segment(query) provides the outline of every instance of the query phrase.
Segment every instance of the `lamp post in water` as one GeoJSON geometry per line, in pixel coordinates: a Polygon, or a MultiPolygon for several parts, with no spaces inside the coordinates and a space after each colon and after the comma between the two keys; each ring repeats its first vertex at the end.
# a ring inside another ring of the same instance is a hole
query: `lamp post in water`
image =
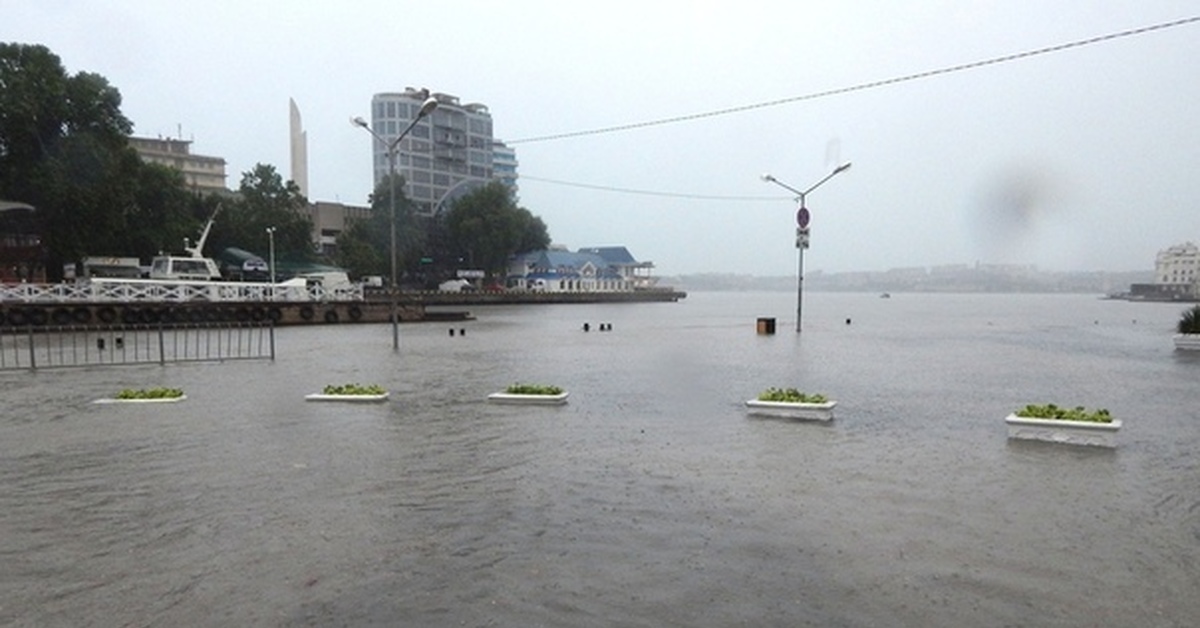
{"type": "Polygon", "coordinates": [[[265,229],[269,237],[269,268],[270,282],[272,285],[272,290],[274,290],[274,285],[276,282],[275,255],[274,238],[276,227],[272,226],[265,229]]]}
{"type": "Polygon", "coordinates": [[[390,198],[389,202],[390,222],[390,280],[389,285],[390,303],[393,337],[393,350],[398,351],[399,346],[396,235],[395,177],[396,173],[396,154],[399,143],[414,127],[422,119],[437,107],[439,101],[434,97],[427,97],[416,114],[408,125],[394,138],[389,141],[372,129],[362,117],[352,118],[351,123],[364,129],[386,148],[389,164],[389,178],[390,198]]]}
{"type": "Polygon", "coordinates": [[[809,247],[809,229],[810,213],[805,204],[807,195],[833,177],[851,167],[851,163],[848,162],[837,167],[830,173],[803,191],[794,188],[778,180],[769,173],[762,176],[763,181],[776,184],[792,192],[797,195],[796,199],[799,204],[796,216],[797,223],[796,236],[796,246],[798,250],[797,305],[796,326],[796,333],[801,332],[803,274],[803,251],[809,247]]]}

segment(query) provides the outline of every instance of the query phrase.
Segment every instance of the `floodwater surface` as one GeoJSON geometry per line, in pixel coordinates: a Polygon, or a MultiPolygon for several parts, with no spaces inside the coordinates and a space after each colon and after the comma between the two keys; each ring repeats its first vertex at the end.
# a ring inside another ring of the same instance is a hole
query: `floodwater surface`
{"type": "Polygon", "coordinates": [[[1042,295],[806,295],[804,333],[794,333],[794,294],[694,293],[680,303],[480,307],[466,323],[405,325],[395,354],[387,324],[278,329],[277,360],[0,373],[0,624],[17,626],[850,626],[1193,626],[1200,615],[1200,359],[1173,351],[1170,336],[1181,306],[1042,295]],[[1007,440],[1003,416],[1029,402],[1107,408],[1124,422],[1116,450],[1007,440]],[[840,402],[830,424],[750,417],[742,403],[770,385],[823,393],[840,402]],[[559,385],[571,392],[565,407],[488,405],[485,396],[515,382],[559,385]],[[381,384],[392,393],[386,404],[311,403],[303,397],[332,383],[381,384]],[[124,387],[182,387],[189,399],[177,404],[92,405],[124,387]],[[778,317],[778,334],[756,335],[756,317],[778,317]]]}

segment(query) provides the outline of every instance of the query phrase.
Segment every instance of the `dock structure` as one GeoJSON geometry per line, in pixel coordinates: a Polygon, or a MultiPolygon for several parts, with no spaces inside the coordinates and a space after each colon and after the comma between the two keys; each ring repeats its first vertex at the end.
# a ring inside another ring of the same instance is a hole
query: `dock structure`
{"type": "MultiPolygon", "coordinates": [[[[342,284],[331,287],[296,279],[281,283],[94,278],[84,281],[55,284],[0,284],[0,327],[19,327],[145,325],[179,325],[209,323],[270,323],[274,325],[381,323],[391,322],[391,304],[387,290],[366,290],[359,284],[342,284]]],[[[494,305],[600,303],[673,302],[686,297],[686,293],[666,288],[627,291],[554,291],[520,290],[447,292],[441,291],[400,291],[397,296],[399,322],[458,321],[473,318],[468,311],[451,311],[444,308],[494,305]]]]}

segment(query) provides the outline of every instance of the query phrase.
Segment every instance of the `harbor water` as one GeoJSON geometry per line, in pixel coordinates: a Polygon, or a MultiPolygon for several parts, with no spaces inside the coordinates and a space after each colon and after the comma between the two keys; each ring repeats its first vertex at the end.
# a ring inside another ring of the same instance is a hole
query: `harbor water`
{"type": "Polygon", "coordinates": [[[805,294],[804,332],[796,335],[794,293],[696,293],[677,303],[473,307],[474,321],[401,325],[400,352],[393,352],[388,324],[287,327],[277,330],[277,360],[45,370],[0,373],[0,626],[714,626],[1195,626],[1200,609],[1200,357],[1173,350],[1173,328],[1183,305],[1102,300],[1084,295],[805,294]],[[1115,449],[1008,440],[1003,418],[1026,403],[1108,408],[1123,423],[1115,449]],[[743,403],[771,385],[819,392],[839,401],[829,423],[749,417],[743,403]],[[555,384],[571,391],[564,407],[489,405],[486,395],[516,383],[555,384]],[[313,403],[304,396],[343,383],[380,384],[392,393],[386,403],[313,403]],[[189,399],[175,404],[93,404],[123,388],[182,387],[189,399]],[[761,317],[777,317],[777,334],[756,333],[761,317]]]}

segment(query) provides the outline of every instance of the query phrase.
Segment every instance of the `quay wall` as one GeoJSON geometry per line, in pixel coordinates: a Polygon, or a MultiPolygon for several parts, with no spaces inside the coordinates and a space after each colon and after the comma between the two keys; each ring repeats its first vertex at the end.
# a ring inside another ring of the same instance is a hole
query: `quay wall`
{"type": "MultiPolygon", "coordinates": [[[[0,301],[0,327],[19,327],[146,325],[177,325],[225,322],[270,322],[279,325],[390,323],[391,301],[386,291],[372,291],[355,300],[312,300],[292,301],[272,300],[176,301],[145,299],[121,301],[39,300],[23,301],[13,299],[0,301]]],[[[626,292],[537,292],[533,291],[469,292],[408,291],[397,294],[397,310],[400,323],[467,320],[473,317],[468,311],[428,311],[427,307],[618,302],[673,302],[686,297],[686,293],[664,289],[626,292]]]]}

